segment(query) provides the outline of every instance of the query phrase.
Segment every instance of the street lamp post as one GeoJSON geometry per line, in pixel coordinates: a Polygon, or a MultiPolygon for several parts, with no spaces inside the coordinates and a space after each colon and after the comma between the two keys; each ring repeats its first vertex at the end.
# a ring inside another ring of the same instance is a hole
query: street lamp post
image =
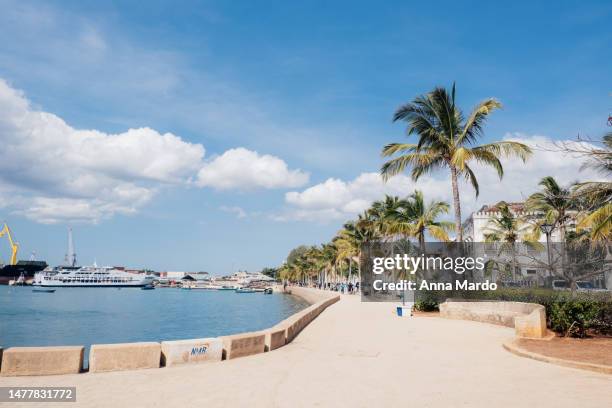
{"type": "Polygon", "coordinates": [[[546,235],[547,247],[547,253],[549,272],[550,276],[552,276],[552,263],[550,245],[550,237],[552,232],[554,228],[554,224],[545,223],[540,225],[540,228],[542,232],[546,235]]]}

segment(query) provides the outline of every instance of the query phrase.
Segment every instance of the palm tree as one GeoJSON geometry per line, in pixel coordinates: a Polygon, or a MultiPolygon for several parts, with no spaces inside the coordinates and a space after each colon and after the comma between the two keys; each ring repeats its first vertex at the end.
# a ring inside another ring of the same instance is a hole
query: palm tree
{"type": "Polygon", "coordinates": [[[523,219],[515,215],[510,209],[507,203],[502,201],[495,206],[499,211],[499,217],[491,217],[485,229],[485,242],[499,242],[514,243],[520,241],[522,235],[529,226],[523,219]]]}
{"type": "Polygon", "coordinates": [[[376,201],[372,203],[370,207],[364,213],[359,215],[355,226],[360,229],[361,232],[365,241],[370,241],[375,238],[386,239],[392,238],[393,233],[389,229],[390,225],[389,220],[389,215],[398,209],[402,204],[400,198],[396,196],[385,195],[384,200],[376,201]]]}
{"type": "MultiPolygon", "coordinates": [[[[577,230],[587,230],[589,238],[596,243],[600,243],[609,242],[612,237],[612,182],[608,181],[602,181],[598,182],[590,182],[580,183],[575,186],[573,193],[578,197],[582,197],[582,202],[586,204],[580,221],[577,226],[577,230]]],[[[612,177],[612,131],[603,137],[603,148],[593,148],[588,151],[588,160],[584,167],[593,168],[610,180],[612,177]]]]}
{"type": "Polygon", "coordinates": [[[539,183],[543,190],[533,194],[527,199],[526,204],[527,210],[542,213],[546,222],[552,224],[554,227],[559,229],[561,242],[565,241],[566,229],[566,225],[570,218],[568,212],[575,209],[577,202],[575,197],[570,188],[561,187],[555,179],[551,176],[545,176],[539,183]]]}
{"type": "Polygon", "coordinates": [[[499,216],[490,218],[485,229],[485,242],[501,242],[500,252],[510,251],[512,259],[511,269],[513,281],[515,279],[516,265],[516,242],[520,241],[522,235],[529,240],[528,236],[524,236],[530,226],[526,221],[514,214],[506,203],[502,201],[495,206],[499,209],[499,216]]]}
{"type": "Polygon", "coordinates": [[[432,201],[426,206],[423,194],[420,190],[416,190],[408,199],[401,201],[397,209],[388,215],[392,223],[389,230],[416,237],[419,243],[420,248],[423,252],[425,248],[425,236],[427,233],[437,240],[444,241],[448,241],[449,239],[447,232],[453,229],[453,223],[446,221],[437,221],[440,215],[448,213],[449,208],[449,204],[443,201],[432,201]]]}
{"type": "Polygon", "coordinates": [[[336,246],[331,243],[322,244],[321,253],[322,271],[323,275],[322,280],[325,284],[328,280],[329,274],[335,272],[334,268],[336,264],[337,254],[337,250],[336,246]]]}
{"type": "Polygon", "coordinates": [[[468,117],[464,118],[461,109],[455,104],[455,83],[449,93],[446,89],[439,87],[427,94],[419,96],[410,103],[400,107],[394,114],[393,122],[401,120],[408,123],[407,135],[417,134],[418,139],[417,143],[392,143],[385,146],[382,152],[383,157],[399,156],[385,162],[381,169],[381,174],[385,180],[403,172],[409,165],[412,169],[411,176],[416,181],[423,175],[442,168],[450,169],[455,217],[455,229],[459,243],[463,240],[461,224],[461,213],[458,178],[463,176],[471,183],[477,196],[479,192],[478,181],[470,165],[474,162],[494,167],[501,179],[503,175],[503,167],[499,159],[504,156],[516,156],[525,161],[531,153],[530,148],[522,143],[511,141],[495,142],[477,146],[476,143],[483,134],[483,128],[489,114],[494,110],[501,107],[501,103],[494,99],[487,99],[477,105],[468,117]]]}

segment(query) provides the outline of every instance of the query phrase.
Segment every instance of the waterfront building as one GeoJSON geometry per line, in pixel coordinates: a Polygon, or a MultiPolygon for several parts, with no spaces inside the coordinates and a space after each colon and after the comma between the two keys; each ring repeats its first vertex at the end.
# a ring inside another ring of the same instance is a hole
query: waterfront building
{"type": "MultiPolygon", "coordinates": [[[[494,205],[483,205],[480,210],[472,213],[463,224],[463,228],[464,240],[468,242],[485,242],[485,235],[490,227],[490,220],[501,217],[499,203],[494,205]]],[[[543,220],[543,214],[525,211],[525,202],[506,203],[514,216],[519,217],[525,222],[535,225],[543,220]]],[[[562,242],[558,227],[551,233],[550,242],[562,242]]],[[[575,212],[570,213],[570,221],[567,226],[567,231],[575,230],[575,219],[571,216],[575,216],[575,212]]],[[[524,229],[521,233],[517,242],[521,242],[524,238],[524,234],[528,233],[528,229],[524,229]]],[[[546,243],[546,236],[542,233],[539,238],[539,242],[546,243]]]]}

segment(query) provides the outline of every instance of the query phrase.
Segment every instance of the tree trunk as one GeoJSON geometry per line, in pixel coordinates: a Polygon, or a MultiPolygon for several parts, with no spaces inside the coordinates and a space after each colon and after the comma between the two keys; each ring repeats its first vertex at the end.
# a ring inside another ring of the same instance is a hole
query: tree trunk
{"type": "Polygon", "coordinates": [[[457,175],[457,169],[452,165],[450,166],[451,172],[451,179],[452,185],[453,201],[455,213],[455,220],[456,238],[456,242],[462,242],[463,240],[461,215],[460,200],[458,184],[457,175]]]}
{"type": "Polygon", "coordinates": [[[419,244],[421,252],[424,254],[425,252],[425,236],[424,231],[420,231],[418,235],[419,244]]]}
{"type": "Polygon", "coordinates": [[[513,242],[511,243],[512,247],[512,281],[515,282],[516,280],[516,254],[515,243],[513,242]]]}

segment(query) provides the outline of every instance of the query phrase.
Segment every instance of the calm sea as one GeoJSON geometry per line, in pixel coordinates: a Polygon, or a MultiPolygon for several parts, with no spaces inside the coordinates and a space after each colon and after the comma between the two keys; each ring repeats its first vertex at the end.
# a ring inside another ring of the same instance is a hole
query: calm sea
{"type": "Polygon", "coordinates": [[[210,337],[263,329],[271,326],[309,305],[295,296],[280,294],[266,295],[262,293],[238,294],[232,291],[186,290],[171,288],[161,288],[147,291],[136,288],[56,288],[56,293],[33,293],[31,287],[18,287],[0,286],[0,347],[22,346],[75,345],[89,346],[93,344],[184,339],[210,337]]]}

